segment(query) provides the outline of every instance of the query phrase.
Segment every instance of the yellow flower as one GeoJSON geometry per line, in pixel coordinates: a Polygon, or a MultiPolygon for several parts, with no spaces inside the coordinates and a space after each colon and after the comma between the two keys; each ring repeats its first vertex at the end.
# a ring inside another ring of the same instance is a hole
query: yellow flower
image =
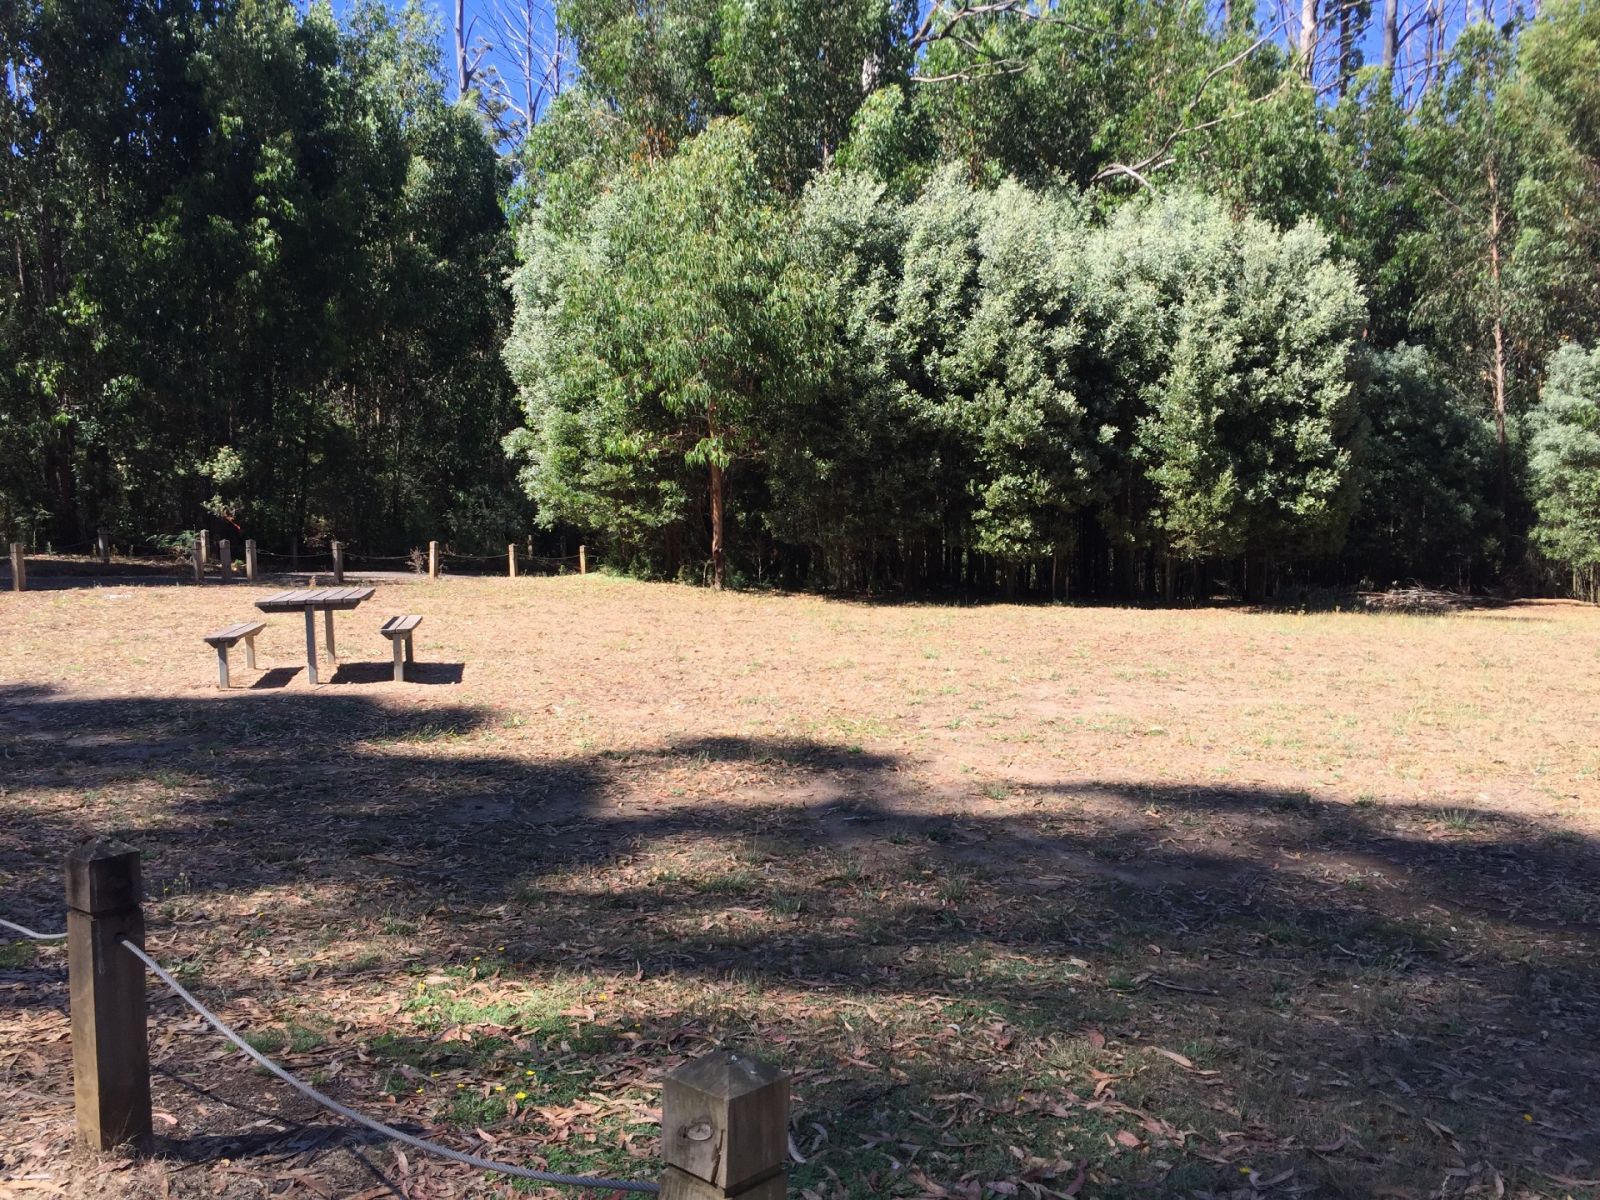
{"type": "Polygon", "coordinates": [[[609,999],[609,994],[603,992],[598,994],[597,999],[600,1001],[605,1001],[609,999]]]}
{"type": "Polygon", "coordinates": [[[506,1090],[504,1085],[496,1085],[494,1090],[497,1092],[502,1092],[506,1090]]]}
{"type": "Polygon", "coordinates": [[[535,1072],[531,1069],[525,1070],[525,1076],[530,1078],[534,1076],[535,1072]]]}
{"type": "Polygon", "coordinates": [[[527,1093],[523,1091],[518,1091],[515,1095],[515,1099],[519,1101],[523,1101],[527,1099],[527,1093]]]}

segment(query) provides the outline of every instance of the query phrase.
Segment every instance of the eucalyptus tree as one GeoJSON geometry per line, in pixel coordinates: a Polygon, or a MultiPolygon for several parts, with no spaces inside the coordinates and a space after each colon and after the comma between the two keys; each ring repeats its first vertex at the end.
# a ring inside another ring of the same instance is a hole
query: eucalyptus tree
{"type": "Polygon", "coordinates": [[[1281,233],[1255,218],[1230,219],[1211,200],[1176,195],[1140,213],[1128,209],[1112,222],[1111,237],[1133,236],[1145,250],[1142,271],[1122,272],[1136,309],[1145,303],[1141,278],[1174,265],[1183,275],[1168,313],[1157,361],[1163,369],[1146,390],[1148,410],[1137,417],[1134,456],[1149,481],[1151,528],[1176,558],[1244,558],[1248,564],[1247,591],[1260,595],[1262,564],[1270,557],[1310,556],[1337,548],[1354,502],[1360,415],[1353,389],[1353,355],[1365,308],[1352,270],[1331,260],[1327,236],[1307,222],[1281,233]],[[1159,240],[1133,227],[1141,218],[1161,230],[1159,240]]]}
{"type": "Polygon", "coordinates": [[[529,425],[511,444],[527,461],[523,476],[545,520],[606,517],[628,536],[670,527],[703,512],[714,586],[727,582],[730,474],[762,463],[773,427],[785,408],[804,404],[814,381],[826,371],[829,353],[818,303],[822,291],[788,250],[782,214],[767,194],[748,129],[736,121],[717,122],[674,155],[618,180],[592,208],[588,225],[572,240],[533,224],[526,236],[527,262],[516,277],[520,306],[507,357],[522,387],[529,425]]]}
{"type": "Polygon", "coordinates": [[[1452,377],[1426,348],[1403,344],[1373,353],[1362,366],[1359,388],[1366,429],[1360,468],[1360,496],[1341,558],[1376,587],[1404,580],[1438,580],[1465,587],[1484,583],[1504,563],[1503,516],[1494,498],[1497,456],[1493,427],[1481,409],[1461,395],[1452,377]]]}
{"type": "Polygon", "coordinates": [[[1570,570],[1574,593],[1600,603],[1600,349],[1588,350],[1570,343],[1553,354],[1541,397],[1531,414],[1531,466],[1538,520],[1534,530],[1535,541],[1553,559],[1570,570]]]}

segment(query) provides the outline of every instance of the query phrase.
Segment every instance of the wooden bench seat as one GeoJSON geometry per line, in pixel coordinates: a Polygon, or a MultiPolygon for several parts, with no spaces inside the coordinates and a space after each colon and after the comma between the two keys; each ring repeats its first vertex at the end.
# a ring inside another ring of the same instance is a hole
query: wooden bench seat
{"type": "Polygon", "coordinates": [[[202,640],[216,648],[218,659],[218,689],[228,689],[230,682],[229,675],[228,650],[242,640],[245,644],[247,667],[256,669],[255,638],[265,627],[264,622],[241,622],[204,636],[202,640]]]}
{"type": "Polygon", "coordinates": [[[391,640],[393,651],[393,681],[402,681],[405,677],[404,667],[413,661],[413,633],[422,621],[421,615],[398,615],[390,618],[380,629],[380,633],[391,640]]]}

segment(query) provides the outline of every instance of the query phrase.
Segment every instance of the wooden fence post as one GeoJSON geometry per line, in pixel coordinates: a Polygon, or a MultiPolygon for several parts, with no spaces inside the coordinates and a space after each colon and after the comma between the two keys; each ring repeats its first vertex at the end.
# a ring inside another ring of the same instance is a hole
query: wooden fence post
{"type": "Polygon", "coordinates": [[[507,548],[508,568],[508,578],[516,578],[518,574],[518,545],[514,542],[508,544],[507,548]]]}
{"type": "Polygon", "coordinates": [[[789,1074],[755,1058],[719,1050],[684,1064],[665,1078],[662,1099],[662,1147],[667,1166],[661,1184],[661,1200],[783,1200],[786,1194],[785,1166],[788,1142],[789,1074]]]}
{"type": "Polygon", "coordinates": [[[221,581],[226,584],[232,581],[232,557],[230,540],[222,539],[218,543],[218,558],[220,566],[221,581]]]}
{"type": "Polygon", "coordinates": [[[96,537],[96,547],[98,559],[102,565],[110,564],[110,547],[108,530],[99,527],[96,537]]]}
{"type": "Polygon", "coordinates": [[[429,541],[428,570],[430,579],[439,579],[439,557],[437,541],[429,541]]]}
{"type": "Polygon", "coordinates": [[[204,583],[204,576],[205,556],[206,552],[204,539],[205,535],[201,533],[195,540],[192,546],[192,566],[196,584],[204,583]]]}
{"type": "Polygon", "coordinates": [[[205,529],[201,529],[198,533],[198,538],[200,550],[200,559],[202,563],[206,563],[210,561],[211,553],[211,548],[209,535],[209,531],[205,529]]]}
{"type": "Polygon", "coordinates": [[[258,573],[257,550],[255,539],[246,539],[245,544],[245,569],[247,582],[256,582],[258,573]]]}
{"type": "Polygon", "coordinates": [[[580,574],[587,574],[586,553],[586,549],[585,545],[580,544],[578,551],[579,568],[580,574]]]}
{"type": "Polygon", "coordinates": [[[23,542],[11,542],[10,547],[10,558],[12,574],[12,590],[20,592],[26,590],[26,566],[23,542]]]}
{"type": "Polygon", "coordinates": [[[333,574],[334,584],[342,584],[344,580],[343,549],[341,542],[335,541],[331,543],[333,574]]]}
{"type": "Polygon", "coordinates": [[[152,1130],[144,966],[119,943],[123,937],[143,947],[142,886],[138,851],[109,839],[95,839],[74,850],[67,859],[68,963],[76,1124],[80,1139],[100,1151],[128,1141],[143,1141],[152,1130]]]}

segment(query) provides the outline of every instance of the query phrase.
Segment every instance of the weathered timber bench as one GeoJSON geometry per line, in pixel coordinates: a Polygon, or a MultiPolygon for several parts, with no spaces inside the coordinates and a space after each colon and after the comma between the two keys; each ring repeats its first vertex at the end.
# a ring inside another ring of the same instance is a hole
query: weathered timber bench
{"type": "Polygon", "coordinates": [[[382,635],[390,639],[393,649],[393,680],[400,681],[405,678],[404,665],[413,662],[413,633],[423,618],[418,615],[402,615],[392,617],[379,629],[382,635]]]}
{"type": "Polygon", "coordinates": [[[203,640],[216,649],[218,658],[218,689],[227,689],[229,685],[228,650],[242,640],[245,644],[247,667],[256,669],[255,638],[265,627],[263,622],[242,622],[204,636],[203,640]]]}

